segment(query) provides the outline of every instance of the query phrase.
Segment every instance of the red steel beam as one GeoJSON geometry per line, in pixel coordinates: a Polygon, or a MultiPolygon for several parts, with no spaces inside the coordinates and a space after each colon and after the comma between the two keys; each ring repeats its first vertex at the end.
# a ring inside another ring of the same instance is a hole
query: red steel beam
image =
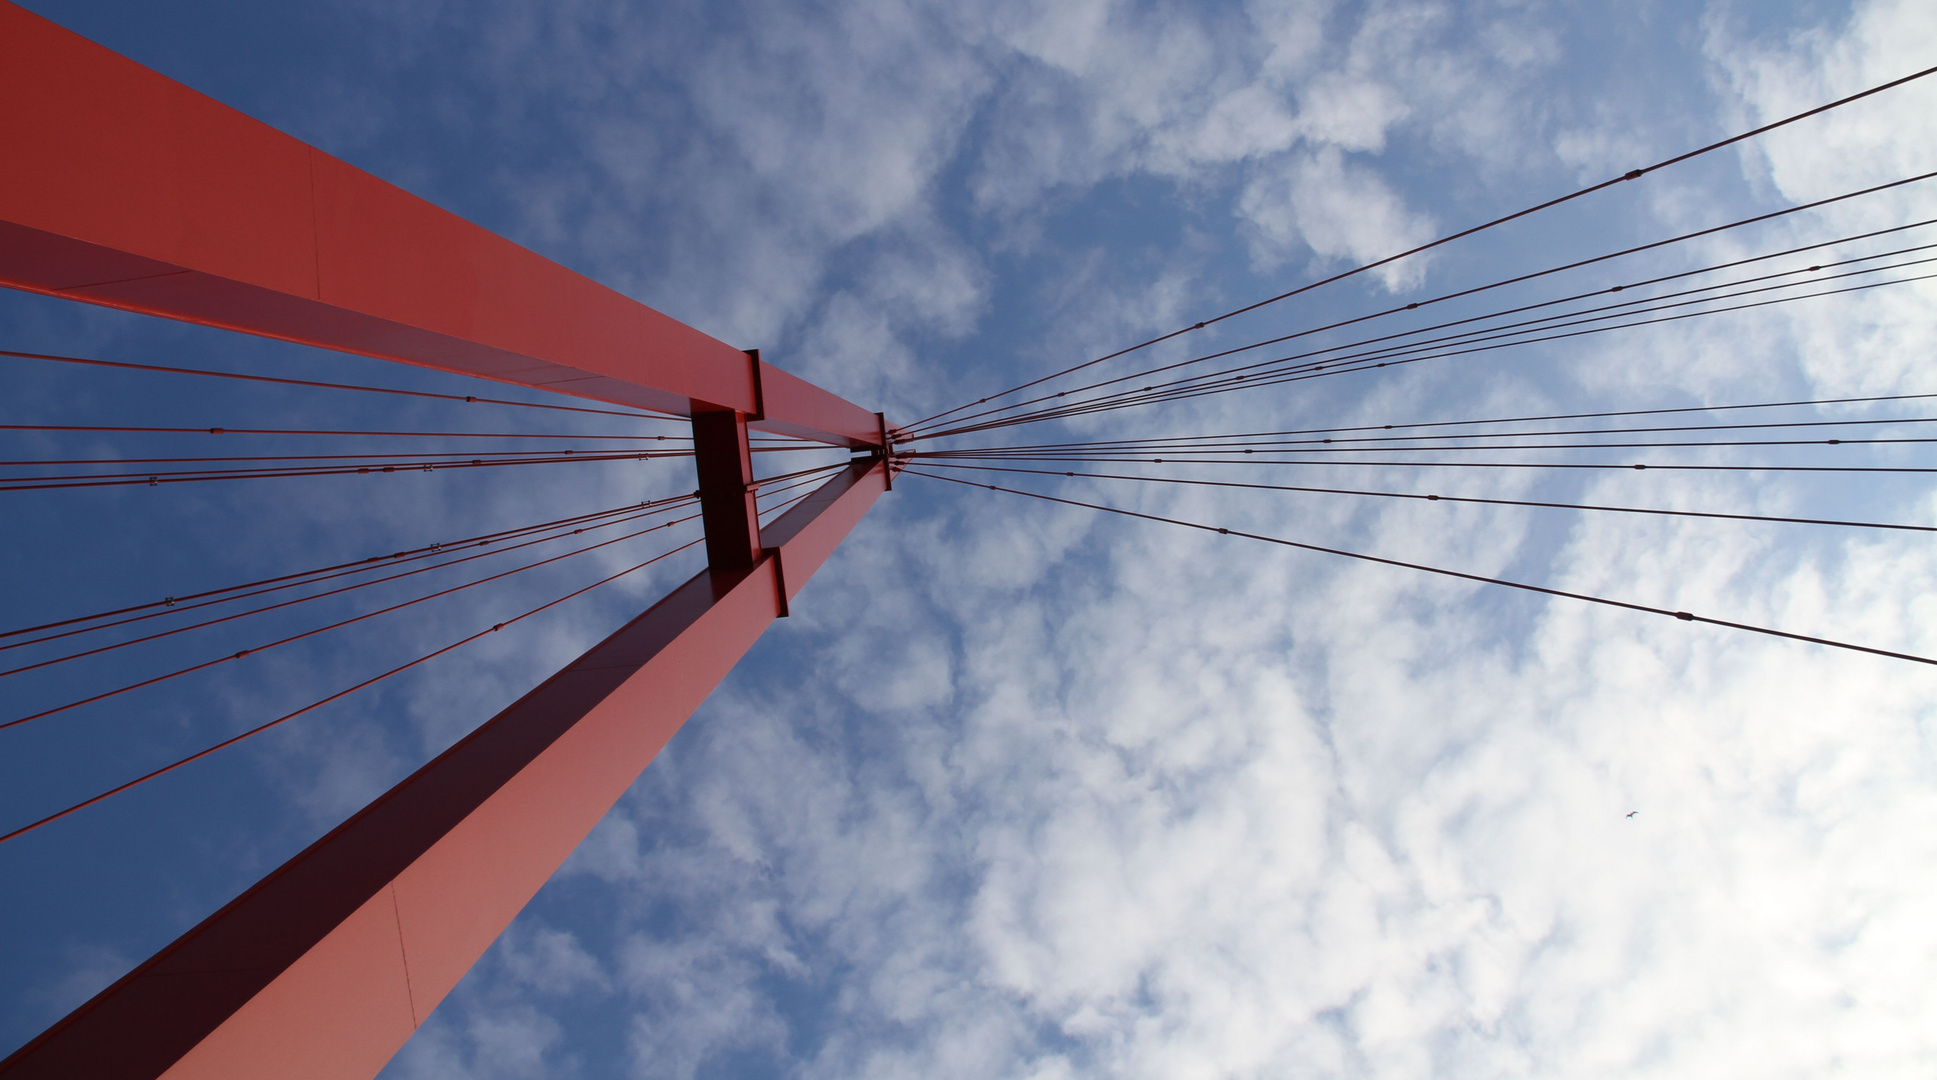
{"type": "Polygon", "coordinates": [[[751,565],[760,558],[763,546],[759,524],[746,415],[734,411],[695,412],[692,423],[698,489],[709,567],[727,569],[751,565]]]}
{"type": "Polygon", "coordinates": [[[792,597],[887,486],[885,460],[859,460],[761,532],[766,555],[752,566],[704,571],[0,1064],[3,1080],[348,1080],[376,1075],[779,613],[778,596],[792,597]]]}
{"type": "Polygon", "coordinates": [[[748,414],[757,430],[857,447],[880,445],[875,415],[542,257],[4,0],[0,2],[0,285],[678,415],[719,408],[748,414]]]}
{"type": "Polygon", "coordinates": [[[0,285],[694,418],[710,567],[2,1063],[0,1078],[363,1078],[381,1069],[822,563],[891,481],[885,422],[873,414],[484,230],[3,0],[0,6],[0,285]],[[747,428],[876,450],[762,531],[752,501],[747,428]]]}

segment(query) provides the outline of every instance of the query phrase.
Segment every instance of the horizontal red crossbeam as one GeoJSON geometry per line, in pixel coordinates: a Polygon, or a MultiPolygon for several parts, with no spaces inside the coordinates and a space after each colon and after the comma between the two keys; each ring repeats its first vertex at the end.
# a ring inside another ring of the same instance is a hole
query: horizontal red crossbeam
{"type": "Polygon", "coordinates": [[[885,461],[860,460],[762,531],[763,559],[748,568],[704,571],[1,1064],[3,1080],[188,1080],[342,1080],[375,1076],[708,695],[886,488],[885,461]]]}
{"type": "Polygon", "coordinates": [[[10,3],[0,2],[0,285],[678,415],[712,408],[746,413],[757,430],[857,447],[879,446],[881,433],[874,415],[10,3]]]}

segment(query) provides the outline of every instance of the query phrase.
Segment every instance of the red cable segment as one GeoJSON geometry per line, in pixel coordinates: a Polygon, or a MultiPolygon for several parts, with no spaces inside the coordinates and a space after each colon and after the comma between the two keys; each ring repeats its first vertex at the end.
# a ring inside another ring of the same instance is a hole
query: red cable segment
{"type": "MultiPolygon", "coordinates": [[[[426,573],[582,534],[588,530],[625,524],[658,514],[679,503],[690,503],[697,500],[687,497],[653,509],[643,510],[630,514],[517,543],[327,590],[185,625],[1,671],[2,678],[183,633],[426,573]]],[[[34,641],[17,643],[11,647],[41,643],[53,638],[42,638],[34,641]]],[[[635,537],[652,530],[644,530],[619,539],[635,537]]]]}
{"type": "MultiPolygon", "coordinates": [[[[752,483],[757,500],[793,490],[821,479],[823,474],[847,468],[849,463],[844,461],[757,480],[752,483]],[[772,486],[782,481],[791,481],[778,486],[772,486]]],[[[790,499],[763,509],[763,513],[791,504],[794,500],[790,499]]]]}
{"type": "Polygon", "coordinates": [[[286,469],[218,469],[61,475],[29,478],[0,477],[0,492],[80,489],[119,486],[143,486],[237,480],[306,478],[480,469],[571,463],[629,462],[692,456],[692,450],[619,451],[578,453],[567,450],[556,456],[473,458],[467,460],[423,461],[373,461],[364,465],[336,465],[286,469]]]}
{"type": "Polygon", "coordinates": [[[980,484],[910,468],[905,472],[978,488],[987,489],[1219,534],[1234,536],[1294,548],[1540,594],[1576,600],[1638,612],[1671,617],[1681,621],[1703,623],[1890,658],[1937,666],[1936,659],[1760,626],[1701,616],[1690,613],[1420,564],[1199,523],[993,485],[980,484]]]}
{"type": "MultiPolygon", "coordinates": [[[[1287,363],[1308,357],[1321,356],[1343,350],[1406,338],[1441,330],[1504,317],[1508,315],[1574,302],[1594,297],[1715,272],[1824,247],[1847,243],[1884,234],[1937,223],[1937,218],[1925,221],[1766,254],[1615,285],[1611,288],[1600,288],[1555,299],[1498,310],[1484,314],[1421,327],[1314,350],[1299,354],[1246,364],[1214,372],[1161,383],[1157,386],[1178,386],[1215,378],[1237,372],[1246,372],[1287,363]]],[[[1485,291],[1493,288],[1600,261],[1652,247],[1734,227],[1748,222],[1740,222],[1677,238],[1565,266],[1450,294],[1417,304],[1359,317],[1201,356],[1072,388],[1068,390],[1026,399],[959,418],[952,427],[940,432],[928,431],[911,432],[911,438],[933,439],[984,426],[968,422],[981,417],[993,417],[1032,405],[1057,401],[1068,396],[1136,380],[1191,366],[1210,360],[1219,359],[1265,346],[1305,337],[1324,331],[1343,327],[1450,299],[1485,291]]],[[[1837,261],[1809,267],[1805,270],[1795,270],[1749,278],[1731,283],[1723,282],[1666,296],[1686,295],[1769,279],[1817,272],[1830,267],[1842,266],[1926,250],[1935,245],[1920,245],[1901,249],[1837,261]]],[[[1611,310],[1621,307],[1649,303],[1665,298],[1660,295],[1594,310],[1611,310]]],[[[1910,179],[1919,180],[1937,177],[1937,171],[1910,179]]],[[[1468,333],[1487,333],[1501,328],[1495,327],[1488,329],[1477,329],[1468,333]]],[[[1550,318],[1569,318],[1584,312],[1576,312],[1550,318]]],[[[1039,410],[1029,416],[1048,414],[1049,410],[1039,410]]],[[[1455,340],[1457,335],[1439,340],[1455,340]]],[[[1874,188],[1856,194],[1868,194],[1874,188]]],[[[1820,204],[1809,204],[1796,210],[1820,204]]],[[[1838,199],[1851,197],[1839,195],[1838,199]]]]}
{"type": "Polygon", "coordinates": [[[305,387],[365,392],[472,403],[480,403],[611,416],[667,422],[684,419],[637,412],[538,403],[464,395],[458,395],[237,373],[85,358],[62,355],[0,350],[0,356],[24,359],[160,373],[179,374],[305,387]]]}
{"type": "Polygon", "coordinates": [[[1059,471],[992,466],[981,466],[923,461],[925,467],[1051,476],[1095,478],[1208,487],[1348,495],[1394,499],[1558,509],[1775,523],[1803,524],[1937,533],[1937,526],[1932,526],[1696,511],[1442,495],[1436,494],[1200,480],[1091,472],[1059,471]]]}
{"type": "Polygon", "coordinates": [[[0,731],[184,675],[243,658],[254,653],[281,646],[496,580],[628,540],[647,533],[697,519],[700,515],[694,514],[633,533],[468,582],[283,638],[270,643],[206,661],[2,723],[0,731]]]}
{"type": "MultiPolygon", "coordinates": [[[[776,478],[756,482],[755,498],[757,516],[767,519],[763,524],[770,522],[772,516],[811,494],[810,492],[763,506],[759,505],[759,500],[775,495],[789,492],[819,481],[824,477],[817,475],[808,475],[803,479],[799,479],[778,487],[768,487],[776,478]]],[[[844,462],[821,467],[810,472],[824,473],[847,468],[849,464],[844,462]]]]}
{"type": "Polygon", "coordinates": [[[204,749],[0,836],[0,843],[4,843],[222,750],[369,686],[414,667],[652,564],[703,542],[703,538],[695,540],[496,624],[303,707],[247,730],[204,749]]]}
{"type": "MultiPolygon", "coordinates": [[[[601,451],[570,451],[566,449],[542,449],[542,451],[443,451],[439,453],[288,453],[284,455],[233,455],[229,457],[39,457],[0,462],[0,466],[16,468],[39,465],[202,465],[206,463],[241,463],[245,461],[396,461],[400,463],[414,463],[423,459],[479,459],[483,457],[522,457],[526,455],[580,455],[601,451]]],[[[795,453],[799,451],[828,451],[826,445],[800,445],[800,447],[752,447],[754,453],[795,453]]],[[[655,457],[692,457],[692,451],[646,451],[655,457]]],[[[636,459],[635,451],[612,451],[617,459],[636,459]]]]}
{"type": "MultiPolygon", "coordinates": [[[[446,561],[213,620],[0,673],[6,675],[189,630],[454,565],[508,551],[658,514],[671,508],[696,502],[696,495],[683,495],[486,535],[339,565],[127,608],[1,633],[2,638],[145,610],[149,613],[0,646],[0,651],[44,643],[76,635],[150,619],[377,569],[379,565],[396,565],[396,561],[430,558],[444,552],[484,546],[501,540],[575,526],[571,531],[446,561]]],[[[791,490],[843,465],[831,464],[772,477],[760,483],[767,485],[790,481],[777,488],[762,488],[762,495],[791,490]]]]}
{"type": "MultiPolygon", "coordinates": [[[[296,710],[259,725],[52,814],[0,835],[0,844],[9,841],[243,741],[279,725],[458,648],[664,559],[701,544],[702,537],[638,564],[468,636],[296,710]]],[[[807,491],[780,505],[790,505],[812,495],[807,491]]]]}
{"type": "Polygon", "coordinates": [[[415,431],[301,429],[259,429],[224,427],[124,426],[85,425],[28,425],[0,424],[0,430],[80,432],[239,435],[410,437],[530,439],[649,441],[691,441],[686,437],[677,436],[488,432],[415,431]]]}
{"type": "MultiPolygon", "coordinates": [[[[0,631],[0,638],[13,637],[159,608],[164,609],[144,618],[179,612],[281,589],[374,569],[377,565],[430,557],[445,549],[487,545],[499,540],[619,515],[694,498],[689,495],[594,512],[408,549],[385,556],[379,556],[198,592],[13,630],[0,631]]],[[[22,643],[0,645],[1,650],[135,621],[130,619],[22,643]]]]}
{"type": "Polygon", "coordinates": [[[1904,84],[1937,73],[1937,65],[1679,155],[1489,221],[1395,254],[1216,316],[984,398],[976,402],[927,417],[909,426],[909,430],[995,397],[1004,396],[1240,315],[1366,272],[1541,211],[1694,158],[1904,84]]]}
{"type": "MultiPolygon", "coordinates": [[[[425,460],[439,461],[518,457],[536,455],[575,456],[606,451],[580,451],[564,449],[511,451],[458,451],[411,453],[309,454],[139,458],[135,457],[101,457],[58,459],[24,459],[0,461],[0,467],[98,465],[278,462],[353,461],[380,464],[386,462],[413,465],[425,460]]],[[[689,456],[681,451],[656,450],[648,452],[657,457],[689,456]]],[[[626,460],[637,458],[634,451],[611,452],[626,460]]]]}

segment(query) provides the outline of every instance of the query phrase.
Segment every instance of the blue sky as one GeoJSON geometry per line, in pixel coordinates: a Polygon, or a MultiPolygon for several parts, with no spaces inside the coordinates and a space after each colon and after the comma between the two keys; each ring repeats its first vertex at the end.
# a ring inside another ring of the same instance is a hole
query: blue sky
{"type": "MultiPolygon", "coordinates": [[[[1909,665],[1511,594],[910,478],[879,504],[833,561],[385,1073],[386,1077],[1062,1077],[1922,1076],[1937,1062],[1933,676],[1909,665]]],[[[1933,63],[1937,18],[1914,2],[1839,4],[874,4],[374,3],[146,5],[35,0],[28,7],[700,328],[901,420],[917,417],[1933,63]]],[[[0,1042],[20,1044],[695,569],[690,555],[0,849],[0,1042]]],[[[1041,491],[1932,655],[1934,559],[1922,538],[1862,532],[1070,482],[1041,491]]],[[[6,624],[14,626],[677,492],[691,480],[658,464],[20,494],[0,519],[6,624]]],[[[1364,378],[1314,382],[994,436],[1111,437],[1934,391],[1929,283],[1364,378]]],[[[1916,86],[1207,332],[1223,345],[1937,168],[1937,91],[1916,86]]],[[[611,550],[572,565],[0,734],[0,811],[9,827],[630,563],[611,550]]],[[[223,385],[0,360],[10,422],[610,432],[609,421],[223,385]]],[[[0,347],[475,394],[463,380],[11,294],[0,298],[0,347]]],[[[1924,482],[1690,475],[1539,476],[1472,472],[1437,481],[1463,494],[1932,522],[1937,496],[1924,482]]],[[[10,715],[314,622],[302,610],[130,659],[7,678],[10,715]]],[[[1916,188],[1648,261],[1664,271],[1937,215],[1916,188]]],[[[8,457],[136,455],[177,442],[19,435],[8,457]]],[[[1416,473],[1365,467],[1352,481],[1404,490],[1416,473]]],[[[1880,464],[1929,462],[1914,450],[1862,450],[1880,464]]]]}

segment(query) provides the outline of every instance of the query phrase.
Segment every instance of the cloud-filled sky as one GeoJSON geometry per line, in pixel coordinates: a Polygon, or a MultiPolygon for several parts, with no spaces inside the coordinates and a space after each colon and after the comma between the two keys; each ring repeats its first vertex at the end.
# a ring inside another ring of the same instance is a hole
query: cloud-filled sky
{"type": "MultiPolygon", "coordinates": [[[[1937,1067],[1937,676],[1923,666],[1341,559],[906,476],[386,1071],[384,1077],[1074,1077],[1927,1076],[1937,1067]]],[[[36,0],[25,6],[677,317],[904,423],[1936,63],[1937,11],[1912,0],[1777,4],[959,2],[950,5],[329,0],[308,6],[36,0]]],[[[0,849],[0,1043],[18,1046],[696,569],[693,552],[0,849]]],[[[1928,656],[1937,654],[1937,562],[1925,533],[1014,476],[1004,486],[1928,656]]],[[[1161,436],[1936,392],[1937,289],[1922,283],[967,436],[951,446],[1161,436]]],[[[690,490],[679,462],[0,494],[5,629],[690,490]]],[[[1110,376],[1937,169],[1937,89],[1927,80],[1197,333],[1102,370],[1110,376]]],[[[312,641],[0,733],[0,825],[6,829],[644,558],[654,538],[312,641]]],[[[1492,498],[1937,525],[1937,488],[1915,475],[1411,468],[1374,462],[1243,478],[1492,498]]],[[[8,422],[611,432],[612,420],[318,394],[0,360],[8,422]]],[[[10,294],[0,298],[0,347],[475,394],[465,380],[10,294]]],[[[1527,302],[1937,217],[1932,191],[1916,184],[1503,294],[1527,302]]],[[[316,622],[305,609],[151,649],[0,679],[9,717],[316,622]]],[[[182,445],[127,435],[13,434],[7,458],[130,456],[182,445]]],[[[1790,447],[1664,450],[1680,463],[1820,461],[1790,447]]],[[[1841,463],[1931,465],[1916,443],[1839,448],[1841,463]]],[[[1812,417],[1865,421],[1930,413],[1907,402],[1829,407],[1812,417]]],[[[1937,241],[1929,230],[1832,249],[1841,257],[1937,241]]]]}

